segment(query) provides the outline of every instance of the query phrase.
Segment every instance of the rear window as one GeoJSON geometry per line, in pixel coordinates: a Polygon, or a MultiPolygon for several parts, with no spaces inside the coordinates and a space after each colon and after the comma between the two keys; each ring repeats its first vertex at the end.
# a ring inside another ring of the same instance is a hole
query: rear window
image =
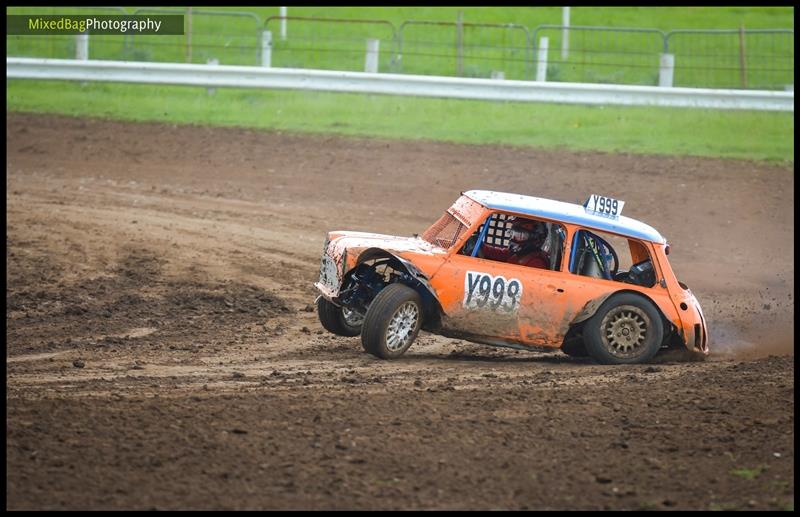
{"type": "Polygon", "coordinates": [[[441,218],[422,234],[421,238],[426,241],[434,245],[447,249],[453,246],[467,227],[452,215],[446,212],[441,218]]]}

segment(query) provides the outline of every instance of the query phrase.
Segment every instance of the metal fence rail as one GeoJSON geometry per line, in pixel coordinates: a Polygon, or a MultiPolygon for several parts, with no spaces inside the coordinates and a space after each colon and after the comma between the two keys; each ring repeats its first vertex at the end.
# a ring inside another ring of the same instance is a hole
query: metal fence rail
{"type": "Polygon", "coordinates": [[[400,70],[404,73],[490,78],[501,76],[508,79],[532,79],[531,43],[529,31],[526,27],[514,24],[492,24],[453,22],[413,21],[403,21],[398,30],[398,42],[400,70]]]}
{"type": "Polygon", "coordinates": [[[659,85],[660,58],[664,44],[663,33],[656,29],[622,28],[583,26],[540,25],[533,32],[533,46],[538,49],[543,38],[547,38],[549,46],[547,54],[547,80],[554,81],[589,82],[618,84],[659,85]],[[565,48],[561,40],[566,31],[568,31],[569,47],[565,48]]]}
{"type": "MultiPolygon", "coordinates": [[[[180,62],[204,64],[216,60],[229,64],[258,65],[260,61],[260,33],[261,19],[256,15],[249,12],[208,10],[192,8],[186,19],[186,34],[177,36],[132,34],[126,37],[126,51],[131,60],[142,61],[180,62]]],[[[187,10],[179,8],[141,8],[134,11],[133,15],[187,14],[187,10]]]]}
{"type": "Polygon", "coordinates": [[[378,63],[378,70],[397,72],[397,31],[393,24],[385,20],[316,18],[310,17],[272,16],[265,19],[263,26],[265,31],[269,32],[272,43],[272,66],[291,68],[304,68],[346,70],[356,71],[364,69],[365,62],[366,42],[370,40],[377,41],[379,58],[378,63]],[[291,37],[283,38],[279,25],[283,22],[291,25],[291,37]]]}
{"type": "Polygon", "coordinates": [[[794,30],[741,30],[673,30],[664,35],[665,51],[675,55],[675,59],[681,66],[675,70],[675,85],[705,84],[711,87],[769,89],[794,84],[794,30]]]}
{"type": "Polygon", "coordinates": [[[421,96],[503,101],[633,105],[794,111],[794,93],[782,92],[669,88],[601,84],[549,83],[524,81],[422,76],[414,75],[324,71],[241,66],[211,66],[190,64],[38,59],[30,58],[7,58],[7,77],[13,79],[41,79],[186,85],[212,87],[269,88],[421,96]]]}
{"type": "MultiPolygon", "coordinates": [[[[742,89],[794,90],[794,29],[675,30],[666,32],[657,29],[544,25],[531,28],[515,24],[490,24],[409,20],[397,26],[386,20],[369,20],[274,16],[264,19],[250,12],[183,8],[141,8],[129,13],[124,8],[41,8],[9,7],[6,14],[100,13],[111,14],[186,14],[185,36],[90,36],[87,59],[166,62],[208,63],[358,71],[364,70],[425,75],[524,80],[742,89]]],[[[55,58],[74,58],[86,49],[86,41],[79,41],[73,36],[8,36],[7,56],[55,58]]]]}

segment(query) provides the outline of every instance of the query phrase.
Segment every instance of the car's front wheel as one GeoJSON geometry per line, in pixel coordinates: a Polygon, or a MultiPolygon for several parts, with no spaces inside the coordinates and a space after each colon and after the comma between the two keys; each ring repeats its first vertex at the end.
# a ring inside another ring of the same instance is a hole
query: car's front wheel
{"type": "Polygon", "coordinates": [[[648,362],[654,357],[660,348],[663,336],[663,326],[657,309],[643,297],[628,293],[622,293],[611,297],[603,303],[596,313],[585,324],[583,333],[587,352],[596,361],[603,364],[631,364],[648,362]]]}
{"type": "Polygon", "coordinates": [[[399,357],[411,346],[421,327],[423,315],[422,301],[420,295],[413,289],[403,284],[393,283],[381,290],[370,305],[365,317],[361,335],[363,348],[369,353],[383,359],[391,359],[399,357]]]}
{"type": "Polygon", "coordinates": [[[337,335],[350,337],[359,335],[361,333],[363,318],[357,312],[336,305],[323,297],[320,297],[317,302],[317,311],[320,322],[325,329],[337,335]]]}

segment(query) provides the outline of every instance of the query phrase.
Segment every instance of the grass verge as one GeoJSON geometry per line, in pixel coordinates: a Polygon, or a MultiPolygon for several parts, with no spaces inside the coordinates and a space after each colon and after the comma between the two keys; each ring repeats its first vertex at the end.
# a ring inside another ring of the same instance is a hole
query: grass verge
{"type": "Polygon", "coordinates": [[[183,124],[234,126],[298,132],[327,133],[407,139],[427,139],[478,144],[498,144],[629,153],[720,157],[794,163],[794,113],[782,113],[668,108],[588,106],[459,100],[315,92],[221,89],[209,94],[206,88],[51,81],[7,80],[7,110],[183,124]]]}

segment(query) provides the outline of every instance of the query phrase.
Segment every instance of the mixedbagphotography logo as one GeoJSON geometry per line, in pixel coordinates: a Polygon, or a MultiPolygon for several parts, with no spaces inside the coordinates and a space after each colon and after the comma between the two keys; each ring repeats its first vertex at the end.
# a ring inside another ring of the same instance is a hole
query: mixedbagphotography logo
{"type": "Polygon", "coordinates": [[[8,15],[7,20],[7,35],[40,35],[44,34],[67,35],[75,35],[83,33],[109,35],[124,35],[132,33],[156,35],[184,35],[184,15],[8,15]]]}

